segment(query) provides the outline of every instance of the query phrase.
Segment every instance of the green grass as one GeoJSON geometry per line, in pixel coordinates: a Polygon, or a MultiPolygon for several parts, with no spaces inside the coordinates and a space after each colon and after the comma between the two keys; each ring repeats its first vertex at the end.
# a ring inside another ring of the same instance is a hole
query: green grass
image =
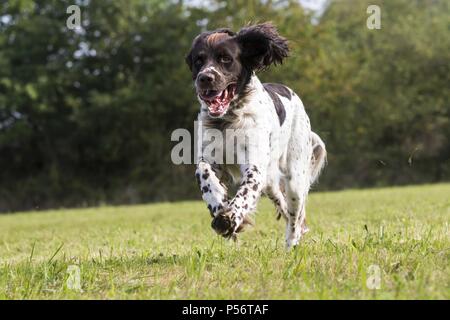
{"type": "Polygon", "coordinates": [[[0,299],[217,299],[450,299],[450,243],[449,238],[450,184],[311,194],[308,205],[308,221],[311,231],[304,237],[301,246],[287,253],[284,248],[284,223],[275,219],[274,209],[267,199],[262,200],[255,218],[257,224],[242,234],[237,244],[223,240],[213,233],[208,212],[202,202],[190,202],[24,213],[0,215],[0,299]],[[69,284],[68,266],[79,266],[82,292],[75,290],[69,284]],[[367,288],[366,282],[373,276],[371,264],[380,269],[380,288],[376,290],[367,288]]]}

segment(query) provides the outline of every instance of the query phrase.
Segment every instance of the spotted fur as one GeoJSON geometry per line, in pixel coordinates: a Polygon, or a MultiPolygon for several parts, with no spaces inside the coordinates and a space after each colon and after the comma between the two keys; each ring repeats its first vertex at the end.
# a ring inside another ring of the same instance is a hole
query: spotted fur
{"type": "Polygon", "coordinates": [[[199,73],[214,72],[214,81],[208,84],[212,88],[225,86],[231,81],[238,81],[237,93],[225,114],[219,117],[211,117],[204,101],[199,98],[201,106],[198,118],[200,125],[199,130],[201,134],[210,130],[240,129],[253,143],[238,143],[236,150],[247,150],[252,154],[257,154],[248,163],[237,165],[230,164],[219,165],[203,154],[199,155],[196,177],[204,200],[213,218],[211,226],[219,234],[228,238],[236,238],[236,234],[252,223],[250,216],[256,209],[260,196],[265,193],[274,203],[279,218],[283,217],[286,222],[286,246],[289,248],[298,244],[302,235],[307,232],[305,207],[310,187],[317,179],[325,163],[326,157],[325,145],[318,135],[311,131],[310,122],[300,98],[288,87],[278,84],[262,84],[255,73],[266,68],[270,65],[281,63],[288,55],[287,40],[278,35],[274,26],[268,23],[247,27],[235,34],[227,28],[202,34],[196,38],[187,59],[195,81],[199,73]],[[228,190],[224,183],[231,176],[238,186],[235,196],[229,199],[228,190]],[[224,66],[214,59],[218,51],[222,52],[226,50],[230,56],[231,61],[224,66]],[[192,61],[198,56],[199,52],[203,53],[204,64],[192,61]]]}

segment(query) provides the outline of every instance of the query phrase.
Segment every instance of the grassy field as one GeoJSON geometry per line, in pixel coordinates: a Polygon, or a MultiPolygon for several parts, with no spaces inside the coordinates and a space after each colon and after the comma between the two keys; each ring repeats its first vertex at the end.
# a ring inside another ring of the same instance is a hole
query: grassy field
{"type": "Polygon", "coordinates": [[[450,299],[450,239],[449,235],[450,201],[450,184],[311,194],[308,206],[308,220],[311,231],[304,237],[301,245],[290,253],[284,250],[284,223],[275,219],[274,209],[267,199],[263,199],[255,217],[256,225],[240,235],[238,243],[228,242],[215,235],[210,227],[210,218],[203,202],[186,202],[136,206],[106,207],[78,210],[64,210],[0,215],[0,299],[179,299],[430,299],[450,299]]]}

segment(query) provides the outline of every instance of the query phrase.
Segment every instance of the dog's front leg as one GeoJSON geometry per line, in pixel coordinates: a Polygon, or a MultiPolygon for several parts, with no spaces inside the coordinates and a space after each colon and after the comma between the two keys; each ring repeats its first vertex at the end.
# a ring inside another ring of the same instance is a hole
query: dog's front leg
{"type": "Polygon", "coordinates": [[[226,187],[220,181],[210,163],[204,161],[200,161],[197,166],[196,174],[196,178],[199,186],[202,193],[202,198],[206,203],[211,215],[213,218],[223,211],[228,204],[228,200],[226,187]]]}
{"type": "Polygon", "coordinates": [[[246,224],[250,223],[248,215],[256,209],[256,206],[264,186],[265,176],[265,170],[262,166],[252,165],[241,165],[241,172],[242,176],[241,183],[235,196],[225,208],[225,210],[219,214],[215,216],[212,225],[216,232],[227,238],[234,237],[236,233],[241,231],[246,224]]]}

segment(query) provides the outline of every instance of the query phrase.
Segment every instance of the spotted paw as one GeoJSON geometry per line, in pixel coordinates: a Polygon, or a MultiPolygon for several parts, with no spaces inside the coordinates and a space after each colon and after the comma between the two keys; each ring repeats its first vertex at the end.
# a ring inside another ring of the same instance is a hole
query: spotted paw
{"type": "Polygon", "coordinates": [[[223,210],[216,215],[212,221],[211,225],[214,230],[220,235],[221,235],[226,238],[231,238],[235,233],[236,225],[235,221],[232,220],[230,216],[230,211],[223,210]]]}

